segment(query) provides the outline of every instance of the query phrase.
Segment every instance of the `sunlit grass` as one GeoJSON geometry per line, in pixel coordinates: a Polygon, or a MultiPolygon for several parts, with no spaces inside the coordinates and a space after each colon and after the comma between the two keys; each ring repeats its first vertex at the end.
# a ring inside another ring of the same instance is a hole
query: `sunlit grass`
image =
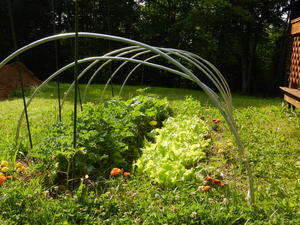
{"type": "MultiPolygon", "coordinates": [[[[50,188],[28,184],[21,184],[13,183],[0,189],[2,196],[6,196],[0,204],[1,211],[9,214],[10,210],[1,207],[11,207],[11,213],[15,213],[14,207],[18,208],[17,203],[22,201],[28,211],[37,211],[38,207],[44,206],[43,213],[33,215],[36,219],[40,217],[42,222],[53,221],[59,223],[75,221],[74,211],[85,216],[95,223],[112,224],[127,224],[156,222],[160,224],[192,223],[197,224],[197,218],[207,224],[298,224],[300,216],[299,206],[300,186],[299,180],[300,174],[300,149],[299,145],[300,135],[300,117],[299,110],[292,111],[288,109],[281,98],[267,99],[256,97],[233,95],[233,113],[237,122],[239,131],[249,155],[255,181],[255,188],[257,196],[256,207],[250,209],[245,200],[244,191],[247,185],[246,175],[235,158],[236,154],[236,147],[229,147],[228,141],[235,141],[223,120],[216,131],[212,131],[213,147],[207,166],[217,173],[225,173],[224,181],[229,185],[231,192],[223,193],[215,191],[208,193],[197,193],[197,186],[188,184],[172,189],[164,189],[154,184],[146,177],[133,177],[129,180],[116,179],[108,180],[104,194],[99,189],[87,194],[80,202],[75,195],[65,195],[55,198],[46,198],[44,192],[50,188]],[[37,196],[38,201],[29,205],[28,194],[37,196]],[[10,195],[16,189],[19,197],[18,201],[10,195]],[[59,210],[64,210],[63,219],[58,220],[59,210]],[[228,197],[229,205],[223,204],[224,196],[228,197]],[[22,185],[26,185],[26,193],[22,193],[22,185]],[[48,216],[57,213],[53,220],[48,216]]],[[[211,103],[203,92],[195,90],[152,87],[145,92],[167,98],[176,112],[190,114],[194,112],[208,123],[213,119],[222,119],[220,113],[211,103]],[[192,105],[186,109],[182,109],[185,96],[191,96],[200,101],[201,107],[196,109],[196,105],[192,105]]],[[[44,125],[57,121],[58,112],[56,83],[51,83],[34,99],[28,109],[33,138],[33,144],[38,142],[43,135],[44,125]]],[[[22,108],[22,99],[13,99],[0,102],[0,160],[6,159],[13,147],[15,130],[22,108]]],[[[103,85],[92,85],[88,94],[88,101],[99,102],[103,85]]],[[[68,98],[63,109],[63,120],[69,120],[73,107],[71,94],[68,98]]],[[[139,93],[136,89],[145,88],[138,86],[126,86],[124,90],[124,98],[129,98],[139,93]]],[[[21,139],[28,144],[25,121],[23,121],[21,132],[21,139]]],[[[111,98],[112,91],[109,87],[104,98],[111,98]]],[[[113,85],[113,92],[117,94],[120,87],[113,85]]],[[[67,88],[68,84],[62,84],[62,94],[67,88]]],[[[7,216],[0,217],[0,221],[6,221],[7,216]]],[[[25,221],[30,221],[29,216],[25,221]]]]}

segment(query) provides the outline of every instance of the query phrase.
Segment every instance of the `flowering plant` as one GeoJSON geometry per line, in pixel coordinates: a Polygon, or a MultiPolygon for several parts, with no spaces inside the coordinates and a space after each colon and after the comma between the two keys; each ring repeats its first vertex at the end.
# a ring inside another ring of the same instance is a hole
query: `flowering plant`
{"type": "Polygon", "coordinates": [[[26,168],[21,162],[17,162],[15,168],[11,169],[8,161],[2,161],[0,164],[1,171],[0,174],[0,186],[4,185],[5,181],[9,179],[11,179],[14,177],[11,175],[6,174],[9,172],[15,171],[21,173],[25,173],[27,169],[26,168]]]}
{"type": "Polygon", "coordinates": [[[121,174],[126,177],[126,176],[130,176],[132,174],[129,172],[124,172],[124,169],[114,168],[110,171],[110,175],[115,176],[121,174]]]}

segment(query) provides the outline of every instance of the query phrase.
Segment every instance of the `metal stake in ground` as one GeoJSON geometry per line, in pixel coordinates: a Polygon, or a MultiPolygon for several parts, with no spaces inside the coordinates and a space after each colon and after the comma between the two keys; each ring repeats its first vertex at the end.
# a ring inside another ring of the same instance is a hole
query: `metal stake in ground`
{"type": "MultiPolygon", "coordinates": [[[[61,123],[61,110],[60,93],[60,76],[57,76],[57,94],[58,102],[59,116],[59,120],[61,123]]],[[[52,0],[52,9],[53,29],[53,33],[56,34],[56,30],[55,15],[55,9],[54,0],[52,0]]],[[[58,49],[57,42],[55,39],[54,43],[55,59],[55,65],[57,71],[58,69],[58,49]]]]}
{"type": "Polygon", "coordinates": [[[78,79],[78,0],[76,0],[75,3],[75,53],[74,60],[75,64],[74,69],[74,80],[75,84],[74,95],[74,113],[73,124],[74,128],[73,133],[73,148],[76,149],[77,143],[77,105],[78,79]]]}
{"type": "MultiPolygon", "coordinates": [[[[16,68],[19,76],[20,83],[22,96],[24,109],[26,120],[27,128],[28,132],[28,136],[30,144],[30,147],[33,148],[32,140],[31,135],[29,121],[28,117],[27,106],[24,91],[23,74],[21,69],[19,65],[17,64],[16,68]]],[[[12,9],[10,0],[7,0],[8,9],[9,13],[9,17],[11,30],[14,49],[15,52],[17,49],[17,44],[15,31],[14,26],[13,16],[12,13],[12,9]]],[[[17,55],[17,61],[19,61],[19,57],[17,55]]]]}

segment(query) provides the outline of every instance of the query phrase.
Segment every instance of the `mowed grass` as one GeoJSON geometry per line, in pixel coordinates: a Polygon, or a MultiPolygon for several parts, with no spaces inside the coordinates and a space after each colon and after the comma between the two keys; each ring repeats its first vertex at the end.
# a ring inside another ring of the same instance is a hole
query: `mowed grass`
{"type": "MultiPolygon", "coordinates": [[[[213,142],[210,157],[205,163],[207,167],[208,174],[222,174],[228,187],[225,191],[199,192],[198,188],[201,184],[188,184],[169,189],[158,186],[145,176],[133,176],[129,179],[115,179],[107,180],[105,186],[102,190],[91,190],[80,197],[78,193],[66,193],[59,196],[47,196],[47,191],[54,187],[44,187],[39,177],[27,177],[25,182],[19,180],[0,187],[0,223],[5,224],[31,224],[300,224],[300,110],[290,111],[280,98],[265,99],[261,98],[237,95],[233,95],[234,116],[238,125],[240,135],[245,145],[254,175],[256,195],[256,205],[250,208],[246,200],[247,180],[244,168],[240,164],[235,147],[230,145],[234,140],[220,114],[203,92],[196,90],[150,87],[145,93],[166,97],[177,114],[191,114],[195,113],[209,123],[214,119],[222,119],[217,129],[213,129],[211,134],[213,142]],[[186,96],[191,96],[201,103],[200,109],[193,105],[183,108],[186,96]]],[[[51,83],[40,92],[28,108],[33,144],[38,143],[40,138],[44,136],[43,130],[46,124],[56,123],[58,116],[57,92],[55,83],[51,83]]],[[[11,160],[15,153],[14,141],[16,127],[22,108],[22,99],[16,98],[0,102],[0,160],[11,160]]],[[[89,90],[86,101],[100,102],[103,85],[92,85],[89,90]]],[[[67,99],[62,110],[62,120],[69,120],[73,108],[72,93],[67,99]]],[[[141,93],[136,90],[146,87],[126,86],[122,97],[126,99],[141,93]]],[[[23,120],[20,134],[20,138],[28,152],[28,141],[25,120],[23,120]]],[[[119,86],[109,86],[103,98],[108,99],[118,94],[119,86]]],[[[61,84],[62,94],[68,89],[68,84],[61,84]]],[[[80,92],[83,93],[84,85],[80,85],[80,92]]]]}

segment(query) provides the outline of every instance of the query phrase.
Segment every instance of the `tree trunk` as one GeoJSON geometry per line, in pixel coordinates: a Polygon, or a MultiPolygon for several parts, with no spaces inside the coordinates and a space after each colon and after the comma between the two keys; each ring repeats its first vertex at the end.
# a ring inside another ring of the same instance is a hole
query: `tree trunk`
{"type": "Polygon", "coordinates": [[[248,84],[247,79],[248,81],[247,76],[248,76],[247,71],[247,66],[245,61],[244,63],[242,59],[242,93],[246,93],[248,88],[248,84]]]}
{"type": "Polygon", "coordinates": [[[247,36],[242,42],[241,50],[242,49],[241,55],[241,59],[242,79],[242,93],[249,93],[250,89],[251,80],[253,67],[253,64],[256,52],[257,42],[256,40],[249,40],[249,38],[247,36]]]}

